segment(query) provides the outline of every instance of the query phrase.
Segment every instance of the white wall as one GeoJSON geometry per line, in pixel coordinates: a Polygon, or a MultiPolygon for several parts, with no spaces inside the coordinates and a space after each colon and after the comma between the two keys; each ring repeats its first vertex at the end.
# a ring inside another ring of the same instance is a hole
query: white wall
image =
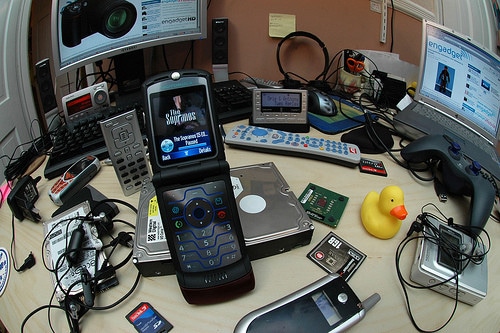
{"type": "Polygon", "coordinates": [[[474,40],[480,43],[487,48],[498,54],[497,41],[496,21],[493,11],[491,0],[441,0],[443,4],[443,24],[464,34],[469,36],[474,40]]]}
{"type": "MultiPolygon", "coordinates": [[[[493,8],[491,0],[393,0],[396,9],[414,17],[421,19],[424,18],[444,25],[470,37],[492,51],[499,53],[497,46],[497,40],[496,19],[493,12],[493,8]]],[[[386,0],[389,4],[391,0],[386,0]]]]}

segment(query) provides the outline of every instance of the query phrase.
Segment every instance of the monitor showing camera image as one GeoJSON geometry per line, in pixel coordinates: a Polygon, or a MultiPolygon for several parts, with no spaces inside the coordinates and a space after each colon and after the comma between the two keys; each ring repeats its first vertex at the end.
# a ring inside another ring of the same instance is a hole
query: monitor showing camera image
{"type": "Polygon", "coordinates": [[[56,75],[62,74],[102,59],[156,45],[191,40],[203,39],[207,37],[207,0],[53,0],[52,9],[52,37],[54,64],[56,75]]]}
{"type": "Polygon", "coordinates": [[[211,121],[209,114],[206,87],[205,85],[197,85],[176,89],[163,91],[151,94],[149,99],[151,114],[151,121],[154,127],[154,144],[158,163],[163,166],[171,165],[175,163],[215,156],[217,152],[215,147],[211,121]]]}

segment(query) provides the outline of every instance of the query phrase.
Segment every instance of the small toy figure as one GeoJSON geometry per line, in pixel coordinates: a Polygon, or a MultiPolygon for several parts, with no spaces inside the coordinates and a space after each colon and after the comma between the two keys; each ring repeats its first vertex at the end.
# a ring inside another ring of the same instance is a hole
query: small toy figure
{"type": "Polygon", "coordinates": [[[393,237],[400,229],[402,222],[408,214],[404,205],[404,194],[401,188],[395,185],[391,185],[384,188],[379,194],[376,192],[372,191],[367,194],[362,204],[361,211],[361,216],[362,222],[366,230],[372,235],[381,239],[388,239],[393,237]]]}

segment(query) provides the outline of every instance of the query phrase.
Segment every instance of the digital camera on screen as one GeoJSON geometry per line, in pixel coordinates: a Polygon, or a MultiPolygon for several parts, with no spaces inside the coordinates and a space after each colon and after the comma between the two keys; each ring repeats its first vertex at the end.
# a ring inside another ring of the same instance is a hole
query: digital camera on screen
{"type": "Polygon", "coordinates": [[[134,5],[127,1],[123,0],[78,0],[65,6],[61,12],[61,31],[63,44],[68,47],[73,47],[79,45],[82,39],[95,33],[99,33],[109,38],[118,38],[123,36],[130,31],[136,21],[137,15],[137,11],[134,5]]]}

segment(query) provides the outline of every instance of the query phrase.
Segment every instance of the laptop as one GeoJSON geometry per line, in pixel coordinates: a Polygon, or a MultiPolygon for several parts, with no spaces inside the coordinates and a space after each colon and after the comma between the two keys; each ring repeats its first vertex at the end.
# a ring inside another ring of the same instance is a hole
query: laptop
{"type": "Polygon", "coordinates": [[[409,139],[416,139],[425,135],[445,134],[459,143],[465,156],[480,163],[482,167],[497,179],[500,179],[500,163],[498,154],[495,148],[499,138],[500,122],[500,58],[474,42],[468,37],[459,34],[452,30],[432,22],[423,20],[423,29],[422,48],[418,84],[413,102],[394,117],[394,128],[409,139]]]}

